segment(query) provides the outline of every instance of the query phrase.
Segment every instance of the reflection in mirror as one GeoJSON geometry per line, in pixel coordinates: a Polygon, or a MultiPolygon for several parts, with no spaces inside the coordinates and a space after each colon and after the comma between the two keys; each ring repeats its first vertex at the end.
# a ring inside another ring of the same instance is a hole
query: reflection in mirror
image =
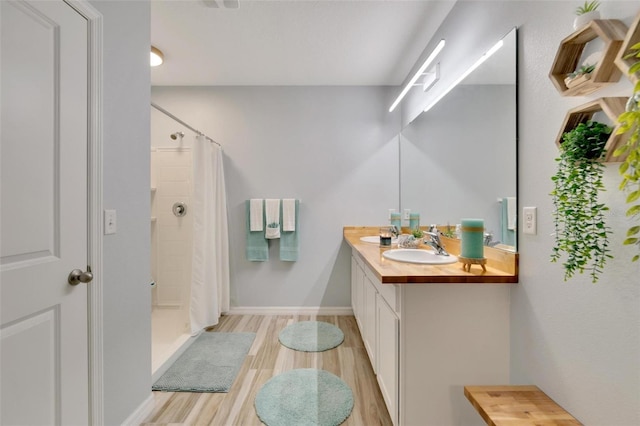
{"type": "Polygon", "coordinates": [[[517,143],[516,88],[516,28],[504,37],[504,46],[457,86],[429,111],[421,114],[402,130],[400,137],[400,192],[402,209],[408,209],[421,214],[421,225],[434,224],[455,226],[463,218],[484,218],[487,245],[515,251],[517,230],[516,183],[517,169],[516,147],[517,143]]]}

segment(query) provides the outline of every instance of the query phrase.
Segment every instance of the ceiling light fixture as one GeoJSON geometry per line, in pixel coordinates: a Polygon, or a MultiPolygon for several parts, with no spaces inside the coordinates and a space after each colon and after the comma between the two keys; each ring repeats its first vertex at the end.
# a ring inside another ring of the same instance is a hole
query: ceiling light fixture
{"type": "Polygon", "coordinates": [[[455,87],[484,62],[498,50],[502,47],[504,43],[503,40],[501,40],[497,43],[488,51],[481,57],[466,71],[459,77],[442,93],[425,108],[424,111],[425,112],[429,110],[434,106],[455,87]]]}
{"type": "Polygon", "coordinates": [[[435,59],[439,53],[445,46],[445,41],[443,38],[437,45],[422,65],[411,79],[404,88],[400,94],[394,102],[389,109],[389,112],[392,112],[401,101],[410,89],[423,74],[427,68],[435,59]]]}
{"type": "Polygon", "coordinates": [[[163,64],[164,60],[164,56],[162,52],[160,50],[153,46],[151,46],[150,59],[150,66],[153,67],[163,64]]]}

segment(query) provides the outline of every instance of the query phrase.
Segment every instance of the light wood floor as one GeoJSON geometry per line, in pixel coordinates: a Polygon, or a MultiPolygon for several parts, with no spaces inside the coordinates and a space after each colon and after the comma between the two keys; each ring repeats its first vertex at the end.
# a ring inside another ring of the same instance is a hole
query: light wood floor
{"type": "Polygon", "coordinates": [[[353,316],[269,316],[236,315],[222,317],[220,323],[210,330],[225,332],[257,332],[256,339],[229,393],[154,392],[155,408],[142,425],[213,425],[217,426],[254,425],[262,424],[255,414],[254,403],[255,396],[264,383],[272,377],[285,371],[297,368],[316,368],[328,371],[342,378],[352,389],[354,396],[354,407],[350,417],[342,424],[346,426],[371,426],[392,424],[353,316]],[[278,333],[292,322],[314,320],[329,322],[339,327],[345,334],[345,341],[336,348],[324,352],[310,353],[295,351],[282,346],[278,340],[278,333]]]}

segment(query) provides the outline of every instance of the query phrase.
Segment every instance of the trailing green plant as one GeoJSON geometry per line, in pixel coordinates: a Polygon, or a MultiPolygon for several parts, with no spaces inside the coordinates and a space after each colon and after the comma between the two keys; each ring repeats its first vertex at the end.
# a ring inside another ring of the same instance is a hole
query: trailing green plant
{"type": "MultiPolygon", "coordinates": [[[[636,222],[640,222],[640,79],[634,87],[634,92],[628,100],[625,111],[618,118],[619,126],[618,134],[631,133],[626,143],[614,150],[614,156],[627,155],[619,167],[619,173],[623,177],[618,189],[626,193],[626,202],[628,206],[625,216],[633,218],[636,222]]],[[[640,257],[640,225],[633,225],[627,231],[626,238],[622,243],[626,245],[634,245],[639,252],[632,257],[632,261],[638,261],[640,257]]],[[[629,69],[629,74],[633,75],[640,70],[640,42],[631,47],[630,52],[622,58],[626,60],[636,59],[629,69]]]]}
{"type": "Polygon", "coordinates": [[[585,1],[584,5],[577,7],[575,13],[577,16],[582,15],[586,13],[596,11],[600,4],[599,1],[595,0],[593,1],[585,1]]]}
{"type": "Polygon", "coordinates": [[[612,131],[608,125],[593,121],[580,124],[570,131],[563,134],[563,141],[560,147],[560,156],[556,159],[558,166],[556,174],[551,178],[555,186],[552,192],[554,208],[555,242],[550,260],[557,263],[565,252],[566,258],[563,263],[565,271],[564,281],[572,277],[574,273],[589,270],[593,283],[597,282],[599,273],[601,273],[609,255],[609,229],[606,225],[604,214],[609,208],[598,200],[598,193],[605,190],[603,175],[604,166],[601,160],[605,153],[605,145],[612,131]]]}

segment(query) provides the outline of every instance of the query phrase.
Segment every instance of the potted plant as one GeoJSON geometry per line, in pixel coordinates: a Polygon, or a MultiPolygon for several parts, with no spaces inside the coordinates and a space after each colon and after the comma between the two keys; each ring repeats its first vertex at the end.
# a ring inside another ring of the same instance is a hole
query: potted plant
{"type": "MultiPolygon", "coordinates": [[[[626,109],[618,118],[618,122],[621,123],[618,133],[622,134],[630,131],[630,135],[625,144],[615,150],[614,155],[618,156],[627,155],[619,168],[619,172],[622,178],[619,188],[627,193],[626,202],[629,206],[627,210],[626,215],[640,222],[640,80],[635,84],[634,92],[627,102],[626,109]]],[[[628,245],[635,245],[640,253],[640,225],[634,225],[629,228],[623,244],[628,245]]],[[[633,58],[638,59],[630,68],[628,72],[630,76],[640,70],[640,42],[631,47],[630,53],[625,56],[624,60],[633,58]]],[[[632,261],[638,261],[640,257],[639,253],[633,256],[632,261]]]]}
{"type": "Polygon", "coordinates": [[[418,227],[412,230],[412,235],[417,239],[422,238],[424,235],[423,231],[418,227]]]}
{"type": "Polygon", "coordinates": [[[443,231],[443,235],[449,238],[456,238],[455,231],[454,233],[454,228],[451,227],[449,223],[447,223],[447,226],[444,232],[443,231]]]}
{"type": "Polygon", "coordinates": [[[598,193],[605,189],[602,179],[604,166],[601,160],[604,156],[606,143],[612,131],[608,125],[593,121],[588,121],[580,124],[572,130],[563,134],[563,141],[560,147],[560,156],[556,160],[558,164],[557,172],[552,178],[555,187],[552,192],[554,208],[555,242],[552,252],[551,261],[556,263],[565,252],[566,258],[563,264],[565,271],[565,281],[573,276],[576,271],[582,273],[588,269],[594,284],[598,279],[598,275],[602,270],[609,255],[608,240],[609,229],[605,224],[604,213],[609,208],[598,202],[598,193]]]}
{"type": "Polygon", "coordinates": [[[595,69],[596,65],[590,65],[586,64],[581,66],[576,70],[572,73],[568,74],[564,81],[567,88],[571,88],[576,86],[590,79],[592,73],[595,69]]]}
{"type": "Polygon", "coordinates": [[[597,10],[600,4],[597,0],[591,1],[585,1],[583,5],[578,7],[575,11],[576,17],[573,24],[574,30],[577,30],[583,27],[592,20],[600,18],[600,14],[597,10]]]}

